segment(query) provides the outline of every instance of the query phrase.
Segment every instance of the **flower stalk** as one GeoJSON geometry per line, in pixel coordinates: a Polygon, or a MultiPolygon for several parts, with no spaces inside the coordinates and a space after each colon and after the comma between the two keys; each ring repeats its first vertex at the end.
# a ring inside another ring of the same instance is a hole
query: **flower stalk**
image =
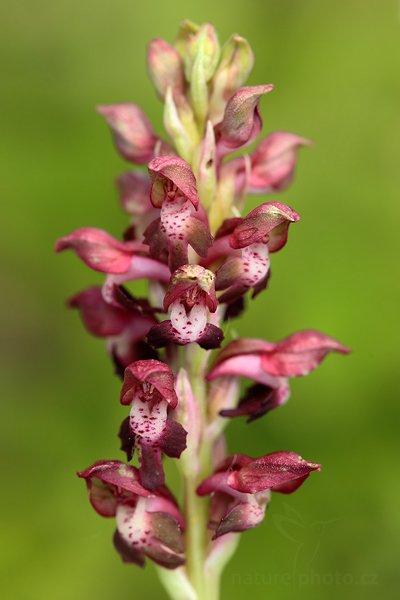
{"type": "Polygon", "coordinates": [[[147,559],[155,563],[162,583],[173,600],[218,600],[221,573],[238,546],[240,533],[261,524],[273,493],[293,493],[321,466],[288,450],[254,457],[227,452],[223,433],[230,419],[245,416],[250,423],[289,400],[291,378],[309,374],[332,352],[346,354],[349,350],[330,337],[313,330],[300,331],[278,342],[247,338],[226,340],[222,349],[226,322],[241,315],[249,295],[252,299],[267,288],[274,253],[285,248],[290,227],[301,218],[294,209],[276,200],[264,202],[247,214],[243,214],[246,194],[272,194],[287,188],[293,177],[299,148],[310,144],[305,138],[284,131],[269,133],[252,152],[246,151],[262,131],[260,100],[274,89],[272,85],[243,86],[253,66],[254,55],[246,39],[234,34],[221,50],[214,26],[184,21],[174,44],[156,38],[149,45],[147,63],[150,77],[163,104],[164,123],[169,141],[157,137],[143,109],[133,104],[104,105],[97,110],[109,126],[116,149],[125,160],[148,169],[124,172],[116,179],[122,208],[131,220],[121,240],[97,228],[81,228],[57,240],[56,251],[72,250],[90,269],[105,274],[102,286],[89,288],[72,297],[68,306],[78,310],[88,332],[105,340],[107,352],[122,383],[120,401],[124,411],[119,437],[127,463],[116,460],[99,461],[77,474],[86,481],[89,500],[98,514],[116,520],[113,543],[123,562],[144,566],[147,559]],[[167,485],[164,470],[166,457],[176,460],[183,490],[183,501],[180,505],[167,485]],[[148,298],[135,298],[126,286],[140,278],[149,281],[148,298]],[[242,378],[250,382],[243,396],[239,391],[242,378]]]}

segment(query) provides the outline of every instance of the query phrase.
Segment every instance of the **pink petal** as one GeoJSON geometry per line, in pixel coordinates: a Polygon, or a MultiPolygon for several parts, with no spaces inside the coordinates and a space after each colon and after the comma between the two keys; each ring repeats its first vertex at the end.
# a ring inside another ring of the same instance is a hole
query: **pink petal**
{"type": "Polygon", "coordinates": [[[306,330],[294,334],[286,338],[267,351],[263,352],[261,366],[266,372],[274,376],[295,377],[307,375],[319,365],[328,353],[333,352],[337,352],[343,354],[347,354],[351,351],[332,338],[325,335],[317,331],[310,330],[306,330]]]}
{"type": "Polygon", "coordinates": [[[116,274],[125,273],[130,267],[132,260],[132,256],[135,251],[140,251],[146,247],[141,244],[134,242],[121,242],[102,230],[94,228],[79,228],[69,235],[58,240],[56,244],[56,252],[60,252],[66,249],[72,249],[88,266],[97,271],[116,274]]]}
{"type": "Polygon", "coordinates": [[[107,276],[104,284],[102,290],[103,297],[105,301],[111,304],[115,304],[114,293],[115,286],[119,286],[124,283],[135,281],[139,279],[147,279],[164,283],[169,283],[171,273],[168,266],[157,260],[144,256],[136,255],[130,257],[130,262],[125,272],[121,274],[111,274],[107,276]]]}
{"type": "Polygon", "coordinates": [[[282,191],[289,185],[292,179],[297,159],[297,151],[299,147],[312,144],[309,140],[288,132],[279,131],[271,134],[262,141],[251,155],[251,172],[249,177],[248,188],[248,193],[269,193],[273,191],[282,191]]]}
{"type": "Polygon", "coordinates": [[[287,234],[290,223],[299,221],[300,216],[287,205],[277,202],[271,202],[263,204],[252,211],[237,225],[230,238],[230,243],[233,248],[244,248],[252,244],[260,242],[268,243],[269,250],[273,252],[279,250],[285,245],[287,238],[287,234]]]}
{"type": "Polygon", "coordinates": [[[185,90],[185,85],[182,60],[178,52],[170,45],[162,39],[154,39],[148,44],[147,62],[149,73],[153,83],[161,99],[164,99],[168,88],[171,87],[174,94],[183,94],[185,90]]]}
{"type": "Polygon", "coordinates": [[[120,196],[121,205],[124,211],[133,217],[141,216],[154,210],[150,200],[150,182],[148,176],[144,173],[134,171],[121,174],[117,179],[117,184],[120,196]]]}
{"type": "Polygon", "coordinates": [[[157,139],[155,136],[150,123],[142,109],[136,105],[132,104],[117,104],[119,105],[102,106],[98,107],[98,112],[103,116],[110,127],[113,135],[115,145],[118,151],[125,159],[134,163],[145,164],[149,162],[154,154],[154,149],[157,139]]]}
{"type": "Polygon", "coordinates": [[[174,568],[184,563],[183,550],[183,541],[179,525],[173,517],[163,512],[147,512],[147,501],[140,500],[135,507],[120,505],[117,510],[117,526],[119,534],[126,544],[138,552],[142,553],[159,564],[167,568],[174,568]]]}
{"type": "Polygon", "coordinates": [[[261,129],[262,123],[258,108],[259,101],[261,96],[269,92],[274,88],[271,84],[251,87],[243,87],[233,94],[227,104],[220,130],[221,132],[220,144],[232,151],[251,143],[258,135],[261,129]]]}
{"type": "Polygon", "coordinates": [[[156,207],[160,207],[168,196],[176,195],[177,190],[197,208],[199,201],[196,186],[196,180],[190,165],[182,159],[176,156],[160,156],[152,160],[148,166],[151,179],[151,200],[156,207]]]}
{"type": "Polygon", "coordinates": [[[241,377],[245,377],[253,381],[274,389],[277,395],[274,401],[274,408],[276,403],[280,405],[287,401],[289,394],[289,388],[286,379],[282,377],[276,377],[266,372],[262,367],[262,359],[260,355],[256,354],[242,354],[244,355],[233,356],[216,365],[205,378],[208,380],[212,380],[218,377],[230,376],[241,377]]]}

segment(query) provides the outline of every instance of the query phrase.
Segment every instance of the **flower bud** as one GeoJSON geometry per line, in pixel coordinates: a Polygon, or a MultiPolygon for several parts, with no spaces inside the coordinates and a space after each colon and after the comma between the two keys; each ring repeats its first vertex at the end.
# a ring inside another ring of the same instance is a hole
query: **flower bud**
{"type": "Polygon", "coordinates": [[[200,124],[202,125],[208,113],[209,106],[208,99],[208,83],[212,77],[218,64],[220,49],[218,39],[214,27],[207,24],[201,27],[198,34],[191,42],[185,61],[185,69],[186,79],[191,83],[190,92],[190,96],[194,111],[200,124]]]}
{"type": "Polygon", "coordinates": [[[260,86],[244,87],[239,89],[230,99],[225,110],[223,119],[220,125],[220,138],[219,143],[221,155],[234,151],[253,142],[260,132],[262,127],[262,121],[258,107],[260,99],[263,95],[273,90],[273,85],[258,85],[260,86]]]}
{"type": "Polygon", "coordinates": [[[190,82],[192,79],[192,72],[196,61],[200,61],[204,73],[205,81],[208,82],[213,76],[217,67],[220,55],[220,47],[217,35],[214,27],[209,24],[203,24],[200,28],[195,36],[190,36],[185,58],[185,71],[186,79],[190,82]]]}
{"type": "Polygon", "coordinates": [[[222,50],[221,62],[213,78],[212,85],[212,94],[210,102],[210,118],[214,124],[219,123],[223,117],[226,104],[230,97],[247,79],[254,65],[254,54],[247,40],[238,35],[233,35],[224,46],[222,50]]]}
{"type": "Polygon", "coordinates": [[[116,148],[123,158],[131,162],[139,164],[145,164],[149,162],[154,154],[154,149],[157,139],[153,131],[150,123],[142,109],[138,106],[134,104],[117,104],[119,105],[99,106],[97,110],[105,119],[111,130],[116,148]]]}
{"type": "Polygon", "coordinates": [[[180,26],[174,45],[175,48],[182,58],[185,59],[189,46],[192,40],[196,35],[200,28],[198,25],[187,19],[180,24],[180,26]]]}
{"type": "Polygon", "coordinates": [[[199,451],[202,426],[200,408],[198,402],[194,396],[188,376],[185,370],[181,369],[178,374],[176,382],[176,390],[179,402],[176,412],[177,421],[183,426],[188,433],[187,440],[186,449],[182,454],[181,459],[179,464],[182,471],[186,476],[195,475],[199,472],[199,451]]]}
{"type": "Polygon", "coordinates": [[[215,196],[217,182],[216,171],[216,148],[214,130],[211,122],[208,120],[205,136],[201,146],[197,180],[197,186],[200,199],[203,206],[207,211],[212,206],[215,196]]]}
{"type": "Polygon", "coordinates": [[[180,96],[175,99],[171,87],[168,87],[166,95],[164,109],[164,125],[169,135],[173,140],[176,147],[179,153],[186,161],[191,162],[194,148],[199,143],[199,133],[195,122],[193,113],[184,96],[180,96]]]}
{"type": "Polygon", "coordinates": [[[148,46],[147,61],[148,69],[150,77],[161,99],[164,101],[168,86],[172,88],[173,94],[183,94],[185,85],[184,79],[182,59],[176,49],[163,40],[159,39],[152,40],[148,46]]]}

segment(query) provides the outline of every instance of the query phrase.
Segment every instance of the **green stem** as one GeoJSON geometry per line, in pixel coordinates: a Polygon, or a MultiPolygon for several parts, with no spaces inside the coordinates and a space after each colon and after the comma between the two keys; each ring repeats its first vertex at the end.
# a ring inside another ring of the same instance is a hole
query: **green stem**
{"type": "Polygon", "coordinates": [[[196,494],[196,488],[198,484],[198,479],[186,478],[185,483],[185,506],[184,506],[186,522],[186,552],[187,570],[189,578],[198,596],[198,600],[206,599],[205,590],[204,572],[205,552],[207,517],[206,510],[207,506],[203,499],[196,494]]]}
{"type": "MultiPolygon", "coordinates": [[[[185,478],[184,486],[185,498],[184,506],[186,522],[186,550],[187,570],[189,578],[198,595],[198,600],[207,600],[207,595],[204,569],[208,539],[207,523],[208,519],[208,500],[198,496],[196,490],[200,482],[211,473],[212,465],[211,457],[212,449],[208,440],[203,435],[201,444],[199,461],[200,465],[199,473],[185,478]]],[[[207,389],[205,381],[205,373],[209,354],[197,346],[193,345],[186,348],[186,365],[193,393],[200,407],[202,423],[202,432],[206,430],[208,420],[207,407],[207,389]]]]}

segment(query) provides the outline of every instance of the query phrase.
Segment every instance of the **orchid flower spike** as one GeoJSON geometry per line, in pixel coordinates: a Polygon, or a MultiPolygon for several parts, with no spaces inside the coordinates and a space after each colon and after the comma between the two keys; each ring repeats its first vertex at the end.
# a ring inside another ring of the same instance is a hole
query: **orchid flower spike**
{"type": "Polygon", "coordinates": [[[156,38],[147,45],[147,69],[163,109],[163,122],[168,139],[158,136],[141,106],[130,103],[100,106],[98,111],[108,124],[117,153],[132,165],[116,178],[120,206],[129,220],[119,238],[95,227],[82,227],[56,241],[56,251],[72,250],[101,280],[69,298],[68,306],[77,310],[87,332],[103,340],[116,373],[123,380],[119,403],[124,412],[118,435],[128,464],[115,460],[98,461],[77,475],[86,482],[90,503],[101,516],[115,518],[114,546],[124,562],[143,566],[147,558],[158,565],[157,573],[172,600],[218,598],[221,572],[236,548],[239,533],[261,524],[273,492],[289,494],[299,488],[320,465],[289,451],[274,452],[255,458],[242,454],[227,454],[224,432],[232,417],[245,416],[251,422],[288,401],[291,378],[305,376],[318,367],[329,353],[347,354],[349,350],[333,338],[311,329],[297,332],[277,342],[236,336],[225,324],[249,306],[248,298],[263,297],[269,281],[274,254],[286,246],[290,226],[300,220],[295,198],[285,203],[264,198],[251,210],[245,210],[246,196],[278,193],[287,189],[295,177],[300,149],[311,144],[306,138],[286,131],[262,132],[261,104],[268,105],[272,84],[246,85],[255,57],[248,41],[235,33],[221,46],[215,27],[211,23],[197,24],[187,20],[182,23],[174,42],[156,38]],[[175,458],[182,500],[179,504],[166,484],[168,458],[175,458]],[[134,288],[138,279],[147,286],[144,297],[137,298],[134,288]],[[241,393],[243,379],[251,384],[241,393]]]}

